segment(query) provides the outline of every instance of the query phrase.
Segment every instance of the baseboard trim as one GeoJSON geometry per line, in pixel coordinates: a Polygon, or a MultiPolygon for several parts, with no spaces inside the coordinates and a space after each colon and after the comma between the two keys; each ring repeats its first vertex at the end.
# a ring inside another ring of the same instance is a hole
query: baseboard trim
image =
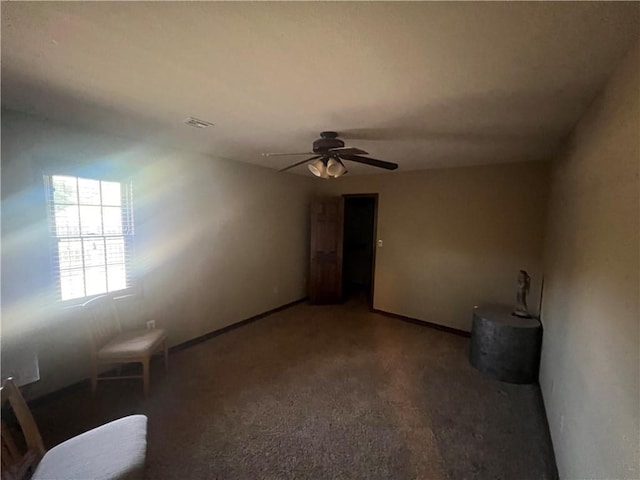
{"type": "Polygon", "coordinates": [[[437,324],[430,322],[406,316],[385,311],[373,308],[372,311],[379,314],[392,318],[401,320],[406,322],[411,323],[430,328],[446,332],[460,336],[469,338],[471,335],[471,333],[466,331],[443,325],[437,324]]]}
{"type": "Polygon", "coordinates": [[[220,335],[249,324],[258,320],[306,301],[308,297],[303,298],[283,305],[248,318],[219,329],[212,331],[169,348],[169,352],[171,353],[182,350],[203,342],[220,335]]]}
{"type": "MultiPolygon", "coordinates": [[[[268,316],[291,307],[295,305],[306,301],[308,297],[291,302],[235,323],[187,341],[169,348],[170,353],[181,350],[205,341],[268,316]]],[[[63,387],[59,389],[28,400],[30,407],[34,409],[44,404],[54,400],[64,394],[82,388],[89,392],[89,379],[85,378],[74,383],[63,387]]]]}

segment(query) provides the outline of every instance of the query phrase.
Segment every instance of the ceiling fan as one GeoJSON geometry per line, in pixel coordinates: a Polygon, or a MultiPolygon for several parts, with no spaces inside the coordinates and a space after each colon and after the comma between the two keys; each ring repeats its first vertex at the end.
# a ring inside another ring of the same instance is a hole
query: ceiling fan
{"type": "Polygon", "coordinates": [[[316,176],[322,178],[337,178],[348,172],[342,161],[347,160],[389,170],[394,170],[398,168],[398,164],[361,156],[362,155],[368,155],[368,152],[354,147],[345,147],[343,141],[338,138],[338,133],[331,131],[325,131],[320,134],[320,138],[313,142],[312,152],[294,153],[262,153],[266,157],[277,156],[312,155],[312,157],[293,164],[278,171],[283,172],[308,162],[313,162],[308,165],[309,170],[316,176]]]}

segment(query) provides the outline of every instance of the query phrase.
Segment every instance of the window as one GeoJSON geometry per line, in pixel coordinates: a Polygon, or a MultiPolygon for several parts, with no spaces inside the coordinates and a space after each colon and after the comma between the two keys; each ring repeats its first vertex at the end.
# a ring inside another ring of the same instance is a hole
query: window
{"type": "Polygon", "coordinates": [[[131,264],[134,230],[131,198],[132,190],[130,183],[97,180],[70,176],[53,175],[45,177],[53,256],[53,268],[60,300],[71,300],[125,289],[131,286],[131,264]]]}

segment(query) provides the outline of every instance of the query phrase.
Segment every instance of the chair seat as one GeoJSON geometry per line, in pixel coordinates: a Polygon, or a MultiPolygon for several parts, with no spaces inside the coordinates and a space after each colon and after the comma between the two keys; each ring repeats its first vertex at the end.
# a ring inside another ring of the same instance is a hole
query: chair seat
{"type": "Polygon", "coordinates": [[[141,329],[122,332],[113,338],[101,348],[97,351],[97,357],[102,360],[113,359],[121,359],[152,354],[166,338],[166,332],[162,329],[153,329],[151,330],[141,329]]]}
{"type": "Polygon", "coordinates": [[[33,475],[31,480],[80,479],[104,480],[111,479],[134,479],[143,477],[146,452],[147,417],[143,415],[132,415],[108,423],[68,440],[48,451],[42,459],[33,475]]]}

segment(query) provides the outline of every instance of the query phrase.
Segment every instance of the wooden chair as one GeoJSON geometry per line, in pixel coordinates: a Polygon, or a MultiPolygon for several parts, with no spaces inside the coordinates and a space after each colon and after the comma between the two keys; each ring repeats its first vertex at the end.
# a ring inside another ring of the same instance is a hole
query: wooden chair
{"type": "Polygon", "coordinates": [[[147,417],[143,415],[133,415],[119,419],[96,428],[64,442],[50,450],[46,451],[39,431],[34,419],[20,391],[10,377],[1,387],[2,403],[3,407],[8,403],[13,411],[17,425],[13,429],[2,418],[1,443],[2,480],[10,480],[95,479],[104,479],[139,478],[143,477],[146,453],[147,417]],[[21,431],[23,439],[14,434],[21,431]]]}
{"type": "Polygon", "coordinates": [[[95,394],[98,381],[137,378],[143,378],[144,395],[148,397],[149,389],[149,375],[150,361],[153,354],[160,351],[164,352],[165,369],[168,370],[168,353],[166,332],[162,329],[143,329],[123,330],[113,298],[107,295],[103,295],[86,302],[82,307],[86,313],[90,331],[92,366],[91,381],[92,393],[95,394]],[[142,375],[131,375],[99,376],[100,368],[105,365],[120,365],[130,363],[142,363],[142,375]]]}

